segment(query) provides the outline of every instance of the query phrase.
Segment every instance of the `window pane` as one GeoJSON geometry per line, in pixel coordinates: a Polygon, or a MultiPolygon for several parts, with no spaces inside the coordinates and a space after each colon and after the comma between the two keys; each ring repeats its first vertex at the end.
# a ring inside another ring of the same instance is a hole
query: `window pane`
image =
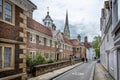
{"type": "Polygon", "coordinates": [[[0,0],[0,5],[2,5],[2,0],[0,0]]]}
{"type": "Polygon", "coordinates": [[[0,0],[0,20],[2,17],[2,0],[0,0]]]}
{"type": "Polygon", "coordinates": [[[2,67],[2,47],[0,45],[0,70],[2,67]]]}
{"type": "Polygon", "coordinates": [[[10,67],[11,61],[11,55],[12,54],[11,50],[12,52],[11,48],[7,47],[5,47],[4,50],[4,67],[6,68],[10,67]]]}
{"type": "Polygon", "coordinates": [[[118,0],[118,18],[120,21],[120,0],[118,0]]]}
{"type": "Polygon", "coordinates": [[[6,2],[5,3],[5,20],[11,22],[12,22],[12,5],[6,2]]]}

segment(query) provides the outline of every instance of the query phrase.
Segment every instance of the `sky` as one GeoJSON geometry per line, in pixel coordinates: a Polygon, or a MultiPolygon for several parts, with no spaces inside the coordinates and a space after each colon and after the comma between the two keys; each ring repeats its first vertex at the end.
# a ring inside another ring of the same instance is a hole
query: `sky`
{"type": "Polygon", "coordinates": [[[63,31],[65,23],[66,11],[66,10],[68,11],[69,27],[71,35],[70,33],[70,35],[72,39],[75,38],[77,38],[77,35],[80,34],[81,36],[82,41],[83,41],[85,36],[88,36],[88,41],[91,42],[92,42],[94,37],[100,35],[100,23],[101,9],[105,6],[103,5],[104,1],[105,0],[30,0],[37,6],[37,10],[34,11],[33,15],[33,19],[34,19],[39,22],[43,24],[43,20],[47,14],[48,9],[46,8],[49,7],[49,9],[50,15],[55,24],[57,28],[57,30],[60,29],[62,33],[63,31]]]}

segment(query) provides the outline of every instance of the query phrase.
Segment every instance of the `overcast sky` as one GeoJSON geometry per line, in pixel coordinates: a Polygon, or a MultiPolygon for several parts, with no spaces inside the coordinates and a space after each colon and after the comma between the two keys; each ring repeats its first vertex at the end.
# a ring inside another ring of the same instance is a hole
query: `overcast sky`
{"type": "Polygon", "coordinates": [[[33,16],[34,19],[43,24],[42,20],[44,19],[47,13],[47,7],[49,7],[49,9],[50,15],[54,22],[57,27],[57,29],[59,29],[63,32],[65,22],[66,10],[68,10],[69,24],[71,34],[71,38],[76,38],[78,33],[79,34],[80,34],[83,42],[83,40],[84,36],[88,36],[89,42],[93,42],[92,41],[94,37],[95,36],[100,35],[100,21],[101,9],[103,6],[104,0],[30,0],[37,6],[37,10],[34,11],[33,16]]]}

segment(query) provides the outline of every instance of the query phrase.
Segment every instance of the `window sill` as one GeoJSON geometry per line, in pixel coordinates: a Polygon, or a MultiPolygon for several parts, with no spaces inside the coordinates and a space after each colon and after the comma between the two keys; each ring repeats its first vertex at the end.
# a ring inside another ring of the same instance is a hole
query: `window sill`
{"type": "Polygon", "coordinates": [[[35,43],[37,42],[30,41],[30,43],[35,43]]]}
{"type": "Polygon", "coordinates": [[[0,19],[0,21],[6,23],[10,25],[15,26],[15,24],[4,20],[0,19]]]}
{"type": "Polygon", "coordinates": [[[43,43],[39,43],[39,45],[45,45],[43,43]]]}
{"type": "Polygon", "coordinates": [[[15,69],[11,67],[12,68],[4,68],[0,69],[0,72],[4,71],[13,70],[15,69]]]}
{"type": "Polygon", "coordinates": [[[48,47],[50,47],[50,45],[45,45],[48,47]]]}

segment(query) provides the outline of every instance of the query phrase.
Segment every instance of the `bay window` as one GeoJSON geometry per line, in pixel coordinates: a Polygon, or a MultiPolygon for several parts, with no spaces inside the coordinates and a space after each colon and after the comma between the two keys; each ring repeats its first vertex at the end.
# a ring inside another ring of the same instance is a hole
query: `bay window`
{"type": "Polygon", "coordinates": [[[6,69],[11,69],[12,68],[13,70],[14,66],[14,45],[4,44],[0,44],[0,71],[6,69]]]}

